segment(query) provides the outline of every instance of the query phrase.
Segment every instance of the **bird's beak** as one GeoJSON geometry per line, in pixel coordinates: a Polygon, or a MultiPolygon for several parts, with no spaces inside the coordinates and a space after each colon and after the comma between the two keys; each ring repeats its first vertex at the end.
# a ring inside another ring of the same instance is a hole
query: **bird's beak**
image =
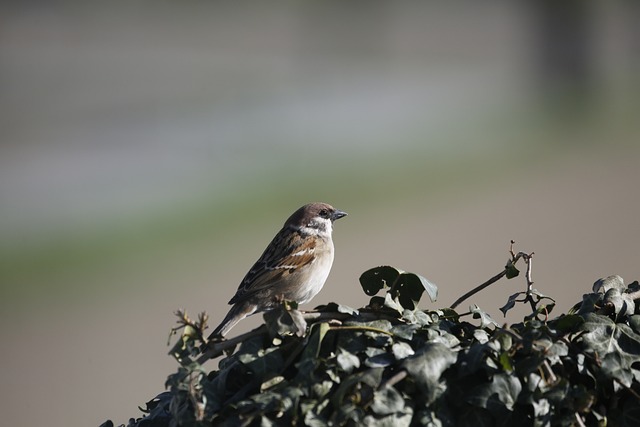
{"type": "Polygon", "coordinates": [[[347,214],[345,211],[335,210],[331,217],[332,221],[334,221],[341,218],[348,215],[347,214]]]}

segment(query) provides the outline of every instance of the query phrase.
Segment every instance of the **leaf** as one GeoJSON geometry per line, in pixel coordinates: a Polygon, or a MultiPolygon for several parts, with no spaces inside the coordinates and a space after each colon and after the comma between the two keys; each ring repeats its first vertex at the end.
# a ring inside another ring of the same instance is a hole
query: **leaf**
{"type": "Polygon", "coordinates": [[[460,317],[460,316],[454,309],[448,308],[441,308],[443,309],[436,310],[436,315],[437,313],[440,319],[445,319],[449,320],[453,322],[458,322],[460,317]]]}
{"type": "Polygon", "coordinates": [[[605,294],[602,301],[603,304],[614,308],[614,313],[616,314],[616,318],[620,318],[634,314],[635,304],[632,298],[627,294],[622,292],[617,288],[610,288],[605,294]]]}
{"type": "Polygon", "coordinates": [[[302,336],[305,334],[307,325],[305,320],[301,314],[297,309],[285,309],[282,305],[271,310],[266,311],[263,315],[267,328],[271,336],[281,336],[289,334],[294,334],[298,336],[302,336]]]}
{"type": "Polygon", "coordinates": [[[359,311],[351,307],[333,302],[328,303],[328,304],[315,307],[315,311],[326,312],[335,312],[353,315],[358,315],[359,311]]]}
{"type": "Polygon", "coordinates": [[[590,294],[584,294],[582,303],[581,303],[579,308],[575,314],[582,314],[591,313],[595,311],[598,305],[600,305],[603,297],[603,294],[592,293],[590,294]]]}
{"type": "Polygon", "coordinates": [[[500,353],[498,360],[500,364],[500,365],[505,372],[509,372],[513,371],[514,367],[511,359],[508,353],[508,352],[505,351],[500,353]]]}
{"type": "Polygon", "coordinates": [[[495,375],[492,381],[492,388],[498,395],[498,397],[502,403],[504,403],[508,410],[512,410],[522,389],[522,386],[518,377],[505,373],[501,374],[495,375]]]}
{"type": "Polygon", "coordinates": [[[517,299],[520,295],[525,294],[525,292],[518,292],[516,293],[511,295],[508,299],[504,306],[501,307],[500,310],[503,314],[506,318],[507,311],[508,311],[514,307],[517,299]]]}
{"type": "Polygon", "coordinates": [[[442,391],[440,388],[440,379],[445,370],[449,368],[457,359],[456,353],[444,345],[439,343],[428,343],[415,354],[415,355],[404,360],[402,364],[403,367],[423,392],[425,396],[425,404],[431,404],[442,391]]]}
{"type": "Polygon", "coordinates": [[[414,349],[408,344],[404,342],[397,342],[392,345],[392,352],[396,360],[401,360],[406,358],[415,354],[414,349]]]}
{"type": "Polygon", "coordinates": [[[548,400],[543,398],[544,399],[538,399],[533,401],[532,404],[534,412],[534,417],[539,420],[541,420],[550,413],[551,406],[548,400]]]}
{"type": "Polygon", "coordinates": [[[584,322],[583,317],[573,314],[569,314],[567,315],[561,316],[553,320],[550,324],[551,327],[556,329],[562,333],[568,333],[576,331],[584,322]]]}
{"type": "Polygon", "coordinates": [[[385,295],[384,306],[384,307],[388,308],[396,312],[397,312],[397,314],[401,315],[403,311],[403,307],[395,300],[391,294],[392,293],[388,293],[385,295]]]}
{"type": "Polygon", "coordinates": [[[569,355],[569,348],[566,342],[562,341],[555,341],[545,350],[545,354],[547,358],[552,364],[559,363],[561,358],[569,355]]]}
{"type": "Polygon", "coordinates": [[[379,310],[383,309],[385,302],[385,297],[377,296],[372,296],[369,303],[368,308],[375,310],[379,310]]]}
{"type": "Polygon", "coordinates": [[[434,301],[437,297],[437,287],[426,279],[413,273],[401,273],[395,281],[390,291],[393,297],[406,309],[411,310],[415,310],[425,290],[427,290],[431,300],[434,301]]]}
{"type": "Polygon", "coordinates": [[[469,310],[472,314],[474,319],[480,319],[481,323],[480,328],[486,328],[492,326],[498,327],[500,326],[496,321],[492,319],[490,315],[481,309],[476,305],[472,305],[469,310]]]}
{"type": "Polygon", "coordinates": [[[396,361],[393,355],[386,352],[382,352],[366,359],[364,363],[367,367],[374,368],[384,368],[392,365],[396,361]]]}
{"type": "Polygon", "coordinates": [[[336,359],[339,366],[341,370],[349,374],[355,369],[360,368],[360,359],[355,355],[344,350],[340,349],[338,355],[336,359]]]}
{"type": "Polygon", "coordinates": [[[616,352],[606,353],[606,355],[601,361],[601,372],[610,379],[615,379],[627,387],[630,387],[633,379],[633,375],[630,368],[624,360],[622,355],[616,352]]]}
{"type": "Polygon", "coordinates": [[[601,316],[593,313],[589,313],[584,316],[585,321],[584,326],[584,330],[588,332],[584,334],[578,339],[584,344],[586,353],[595,353],[602,357],[610,353],[617,353],[621,356],[622,366],[630,370],[632,364],[640,361],[640,335],[635,332],[627,325],[620,323],[616,324],[612,320],[605,316],[601,316]]]}
{"type": "Polygon", "coordinates": [[[473,332],[473,336],[475,340],[479,342],[481,344],[488,342],[489,338],[489,334],[483,329],[475,329],[473,332]]]}
{"type": "Polygon", "coordinates": [[[392,327],[391,331],[395,337],[407,340],[411,340],[413,337],[415,332],[420,329],[420,326],[416,324],[399,324],[401,325],[396,325],[392,327]]]}
{"type": "Polygon", "coordinates": [[[362,372],[354,373],[345,379],[331,397],[331,400],[336,407],[340,407],[349,400],[348,397],[362,397],[353,395],[362,387],[359,386],[363,384],[369,387],[369,389],[377,389],[381,383],[383,368],[372,368],[362,372]]]}
{"type": "Polygon", "coordinates": [[[634,314],[627,319],[628,322],[630,327],[632,328],[634,332],[639,333],[640,333],[640,315],[638,314],[634,314]]]}
{"type": "Polygon", "coordinates": [[[598,279],[593,285],[592,289],[594,293],[600,293],[604,294],[613,289],[617,289],[620,293],[627,289],[624,284],[624,280],[618,275],[612,275],[605,278],[598,279]]]}
{"type": "Polygon", "coordinates": [[[376,414],[381,415],[386,415],[398,412],[402,412],[405,406],[405,402],[401,394],[393,387],[383,387],[382,389],[378,390],[374,393],[373,401],[371,407],[372,411],[376,414]]]}
{"type": "Polygon", "coordinates": [[[272,347],[259,350],[257,354],[240,354],[238,359],[256,375],[261,378],[270,373],[276,373],[281,371],[284,365],[283,355],[281,349],[276,347],[272,347]]]}
{"type": "Polygon", "coordinates": [[[515,267],[514,263],[510,259],[505,267],[506,277],[507,279],[511,279],[516,277],[519,275],[520,271],[515,267]]]}
{"type": "Polygon", "coordinates": [[[400,274],[400,271],[390,266],[379,266],[366,271],[360,276],[359,281],[365,293],[370,296],[376,295],[381,289],[387,288],[391,288],[391,287],[400,274]]]}
{"type": "Polygon", "coordinates": [[[476,406],[487,409],[493,412],[497,410],[496,405],[491,399],[494,395],[508,410],[512,410],[522,389],[522,385],[517,377],[506,373],[500,373],[493,376],[491,383],[483,383],[471,390],[467,398],[467,402],[476,406]]]}
{"type": "Polygon", "coordinates": [[[303,358],[317,358],[319,353],[321,344],[326,334],[329,330],[329,323],[322,323],[318,324],[315,324],[312,330],[314,331],[310,334],[308,343],[304,350],[303,358]]]}

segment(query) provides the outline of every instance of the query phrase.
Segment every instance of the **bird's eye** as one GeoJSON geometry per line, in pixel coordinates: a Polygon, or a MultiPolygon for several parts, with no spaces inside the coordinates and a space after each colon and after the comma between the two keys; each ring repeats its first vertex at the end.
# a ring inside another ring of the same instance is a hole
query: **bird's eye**
{"type": "Polygon", "coordinates": [[[327,218],[329,214],[328,210],[324,209],[322,209],[319,214],[321,217],[326,218],[327,218]]]}

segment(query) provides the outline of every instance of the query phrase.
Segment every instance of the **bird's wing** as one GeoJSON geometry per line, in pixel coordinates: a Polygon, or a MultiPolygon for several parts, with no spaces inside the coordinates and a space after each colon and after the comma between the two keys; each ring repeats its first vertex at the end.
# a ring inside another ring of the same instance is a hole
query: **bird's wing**
{"type": "Polygon", "coordinates": [[[229,305],[245,300],[254,294],[268,288],[278,282],[285,279],[300,268],[313,262],[315,258],[316,239],[305,238],[298,232],[284,227],[274,238],[267,248],[245,276],[233,298],[229,301],[229,305]]]}

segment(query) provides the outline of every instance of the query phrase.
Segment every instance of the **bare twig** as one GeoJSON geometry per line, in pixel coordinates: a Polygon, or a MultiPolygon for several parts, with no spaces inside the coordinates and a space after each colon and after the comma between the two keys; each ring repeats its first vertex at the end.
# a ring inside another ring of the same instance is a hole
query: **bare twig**
{"type": "Polygon", "coordinates": [[[468,292],[456,300],[450,307],[450,308],[454,309],[462,302],[477,293],[494,283],[506,275],[507,271],[505,267],[505,270],[494,276],[482,284],[468,292]]]}
{"type": "Polygon", "coordinates": [[[408,373],[404,370],[402,370],[397,373],[389,378],[381,384],[379,388],[382,389],[387,387],[391,387],[403,380],[403,379],[407,377],[408,373]]]}
{"type": "Polygon", "coordinates": [[[620,386],[624,388],[638,400],[640,401],[640,394],[639,394],[634,390],[630,387],[621,382],[619,379],[615,378],[614,377],[614,381],[616,381],[620,386]]]}
{"type": "Polygon", "coordinates": [[[534,252],[529,253],[531,254],[523,254],[525,261],[527,264],[526,277],[528,288],[528,293],[532,292],[533,287],[532,289],[533,284],[531,270],[532,272],[532,258],[534,254],[534,252]]]}
{"type": "Polygon", "coordinates": [[[184,328],[183,334],[196,335],[201,341],[203,338],[203,332],[206,327],[208,319],[208,315],[204,312],[199,313],[196,321],[192,320],[184,309],[178,309],[173,313],[179,318],[177,322],[178,325],[170,330],[169,339],[179,331],[184,328]]]}
{"type": "Polygon", "coordinates": [[[542,365],[540,366],[545,369],[544,370],[546,374],[546,376],[545,374],[547,384],[553,384],[557,383],[557,378],[551,367],[548,362],[548,360],[544,360],[542,365]]]}
{"type": "Polygon", "coordinates": [[[512,240],[510,242],[509,253],[511,257],[503,271],[499,273],[480,285],[465,294],[456,300],[449,308],[455,309],[460,303],[494,283],[503,277],[508,273],[510,267],[516,264],[520,258],[524,259],[527,264],[526,278],[527,282],[527,298],[523,301],[528,301],[532,303],[533,310],[535,311],[535,304],[531,296],[533,282],[531,278],[531,259],[533,255],[533,251],[529,254],[521,251],[516,254],[513,249],[514,242],[516,241],[512,240]]]}
{"type": "Polygon", "coordinates": [[[578,412],[575,412],[574,414],[576,419],[577,425],[581,427],[586,427],[583,420],[581,416],[578,412]]]}

